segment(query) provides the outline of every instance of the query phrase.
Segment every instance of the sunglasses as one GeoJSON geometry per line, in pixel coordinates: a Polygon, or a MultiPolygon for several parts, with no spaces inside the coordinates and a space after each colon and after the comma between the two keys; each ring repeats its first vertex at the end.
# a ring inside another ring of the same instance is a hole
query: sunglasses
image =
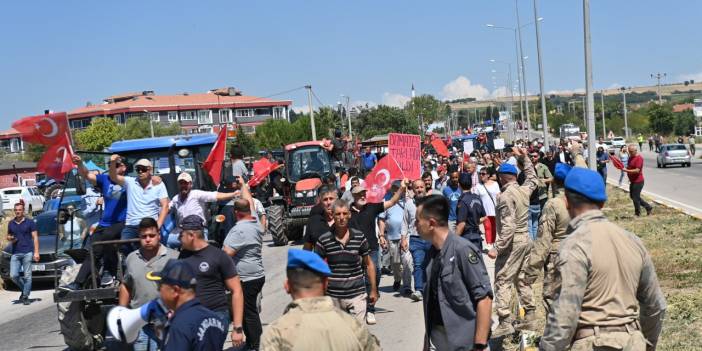
{"type": "Polygon", "coordinates": [[[143,173],[148,171],[148,167],[142,166],[137,166],[135,169],[137,173],[143,173]]]}
{"type": "Polygon", "coordinates": [[[149,238],[154,238],[158,235],[156,234],[145,234],[138,236],[142,239],[149,238]]]}

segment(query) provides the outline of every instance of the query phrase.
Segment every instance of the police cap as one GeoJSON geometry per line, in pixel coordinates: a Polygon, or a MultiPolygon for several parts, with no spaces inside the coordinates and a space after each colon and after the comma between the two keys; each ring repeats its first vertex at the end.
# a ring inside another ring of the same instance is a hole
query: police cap
{"type": "Polygon", "coordinates": [[[594,202],[605,202],[607,199],[605,185],[599,173],[582,167],[575,167],[569,171],[566,177],[564,187],[569,191],[577,193],[594,202]]]}
{"type": "Polygon", "coordinates": [[[555,167],[554,176],[557,179],[563,181],[567,178],[566,177],[572,168],[570,165],[563,163],[557,163],[555,167]]]}
{"type": "Polygon", "coordinates": [[[319,255],[311,251],[296,249],[290,249],[288,252],[288,256],[287,269],[291,269],[300,268],[312,271],[323,276],[331,276],[331,271],[327,263],[323,261],[319,255]]]}
{"type": "Polygon", "coordinates": [[[519,174],[517,169],[514,165],[507,163],[501,164],[497,171],[498,174],[510,174],[515,175],[519,174]]]}

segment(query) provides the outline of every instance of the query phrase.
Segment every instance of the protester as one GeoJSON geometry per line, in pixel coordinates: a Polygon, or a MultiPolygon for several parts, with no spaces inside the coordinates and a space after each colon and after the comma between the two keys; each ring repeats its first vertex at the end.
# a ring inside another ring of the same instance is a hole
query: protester
{"type": "Polygon", "coordinates": [[[607,175],[607,165],[610,161],[608,153],[604,149],[603,147],[599,147],[596,152],[597,171],[600,175],[602,179],[603,183],[606,183],[607,175]]]}
{"type": "Polygon", "coordinates": [[[66,207],[66,223],[58,226],[58,235],[64,249],[76,249],[81,248],[83,243],[87,237],[89,229],[87,222],[83,218],[81,211],[77,211],[75,205],[71,204],[66,207]]]}
{"type": "Polygon", "coordinates": [[[541,211],[548,198],[548,190],[547,186],[552,182],[553,178],[552,174],[546,165],[541,162],[540,154],[536,153],[530,154],[537,178],[537,189],[533,191],[530,197],[529,208],[529,219],[528,223],[529,227],[529,233],[532,240],[536,239],[536,234],[541,211]]]}
{"type": "MultiPolygon", "coordinates": [[[[403,220],[407,199],[403,196],[396,204],[387,209],[378,216],[379,239],[381,248],[388,251],[391,270],[394,278],[393,291],[398,291],[402,286],[402,294],[408,296],[412,293],[411,286],[411,279],[412,275],[411,266],[411,255],[409,251],[409,239],[406,234],[402,233],[403,220]]],[[[397,180],[393,182],[389,193],[393,194],[399,190],[401,181],[397,180]]]]}
{"type": "MultiPolygon", "coordinates": [[[[624,168],[627,168],[629,159],[628,149],[627,146],[622,146],[619,151],[619,158],[622,163],[624,168]]],[[[624,170],[620,170],[620,175],[618,183],[618,186],[622,187],[622,183],[626,173],[624,170]]]]}
{"type": "Polygon", "coordinates": [[[335,306],[332,297],[324,296],[332,273],[328,265],[315,253],[301,250],[289,249],[286,271],[287,278],[284,283],[283,288],[294,300],[287,306],[283,315],[269,325],[262,337],[261,350],[266,351],[293,350],[321,350],[354,351],[363,350],[371,351],[380,350],[380,345],[378,341],[363,324],[335,306]]]}
{"type": "Polygon", "coordinates": [[[331,297],[337,307],[351,314],[361,323],[369,321],[366,315],[367,306],[373,306],[379,297],[377,287],[375,262],[370,258],[371,250],[367,237],[362,231],[350,226],[351,214],[348,204],[341,200],[336,200],[332,206],[335,224],[332,232],[327,232],[318,238],[314,251],[326,260],[332,273],[327,288],[327,295],[331,297]],[[366,294],[366,285],[364,281],[364,267],[369,278],[370,292],[366,294]]]}
{"type": "MultiPolygon", "coordinates": [[[[422,174],[421,179],[425,184],[426,194],[429,195],[442,195],[441,191],[438,190],[434,188],[434,179],[431,172],[426,171],[422,174]]],[[[438,175],[437,178],[438,180],[438,175]]]]}
{"type": "Polygon", "coordinates": [[[428,285],[424,293],[425,349],[444,350],[486,350],[490,332],[492,300],[493,295],[488,275],[480,251],[467,240],[462,239],[451,233],[448,227],[449,204],[445,198],[435,195],[421,199],[417,208],[416,222],[417,230],[422,238],[432,243],[429,256],[430,260],[426,268],[428,285]]]}
{"type": "Polygon", "coordinates": [[[482,243],[483,241],[480,230],[480,224],[484,222],[486,218],[486,214],[480,198],[478,195],[471,193],[472,183],[472,176],[464,172],[459,179],[459,183],[462,193],[457,205],[457,226],[455,234],[464,238],[472,242],[477,249],[482,253],[483,247],[482,243]]]}
{"type": "Polygon", "coordinates": [[[364,154],[362,155],[362,159],[363,171],[364,175],[371,171],[375,165],[377,163],[378,159],[375,154],[371,152],[371,148],[366,146],[364,154]]]}
{"type": "MultiPolygon", "coordinates": [[[[152,272],[147,275],[148,279],[156,281],[159,285],[159,295],[166,307],[173,311],[165,330],[163,351],[180,351],[195,350],[199,351],[212,350],[222,350],[226,337],[228,324],[215,312],[210,310],[201,304],[202,299],[196,298],[196,286],[199,282],[196,277],[195,270],[187,262],[172,259],[168,261],[160,272],[152,272]]],[[[237,341],[233,338],[233,345],[238,346],[237,341]]]]}
{"type": "MultiPolygon", "coordinates": [[[[124,279],[119,288],[119,305],[135,309],[159,297],[158,285],[154,281],[147,279],[147,273],[154,271],[162,271],[169,259],[177,259],[178,253],[165,247],[161,242],[157,222],[152,218],[148,217],[141,220],[138,226],[140,243],[140,248],[129,254],[125,260],[125,266],[124,279]]],[[[147,324],[139,333],[137,340],[133,344],[134,351],[158,350],[158,337],[151,325],[147,324]]]]}
{"type": "Polygon", "coordinates": [[[241,145],[234,144],[230,147],[230,151],[231,175],[235,178],[240,177],[246,182],[248,182],[249,176],[249,172],[243,160],[244,155],[244,151],[241,145]]]}
{"type": "Polygon", "coordinates": [[[636,216],[640,216],[640,209],[642,205],[646,211],[647,215],[651,215],[653,209],[651,205],[641,198],[641,193],[644,186],[643,165],[643,158],[638,152],[634,145],[628,145],[629,156],[629,160],[626,168],[621,169],[627,174],[630,183],[629,190],[630,197],[633,202],[636,216]]]}
{"type": "Polygon", "coordinates": [[[458,180],[459,182],[459,172],[455,171],[450,174],[450,179],[447,184],[442,190],[442,195],[448,199],[450,205],[449,210],[449,228],[454,234],[456,231],[456,208],[460,197],[463,191],[459,187],[458,180]]]}
{"type": "Polygon", "coordinates": [[[405,206],[403,215],[402,234],[403,237],[409,237],[409,248],[412,259],[412,273],[414,284],[414,290],[410,296],[413,301],[421,301],[424,288],[424,284],[426,280],[425,268],[425,260],[432,244],[422,239],[417,232],[416,227],[416,202],[425,196],[426,191],[424,182],[420,179],[413,181],[412,186],[413,199],[405,199],[405,206]]]}
{"type": "Polygon", "coordinates": [[[306,250],[313,250],[318,238],[324,233],[332,231],[332,228],[334,221],[332,209],[332,205],[337,199],[337,190],[330,186],[322,186],[318,192],[318,203],[312,207],[306,226],[305,233],[303,240],[304,241],[303,248],[306,250]]]}
{"type": "Polygon", "coordinates": [[[233,261],[229,256],[221,250],[210,245],[204,238],[204,226],[200,217],[196,215],[187,216],[180,224],[181,230],[180,239],[183,248],[178,258],[187,263],[196,274],[198,283],[195,287],[197,299],[207,308],[213,311],[223,321],[225,326],[233,323],[233,330],[231,335],[233,345],[237,347],[243,344],[243,313],[244,305],[241,281],[233,261]],[[226,293],[227,289],[231,291],[231,315],[226,293]]]}
{"type": "Polygon", "coordinates": [[[353,203],[353,196],[351,190],[355,187],[361,185],[360,179],[356,176],[352,176],[349,180],[349,187],[346,187],[346,189],[342,195],[341,199],[345,201],[350,205],[353,203]]]}
{"type": "Polygon", "coordinates": [[[480,184],[474,189],[479,196],[487,217],[483,224],[485,235],[485,240],[489,249],[492,247],[496,239],[496,231],[497,229],[495,215],[495,207],[498,195],[500,194],[500,187],[498,183],[492,179],[487,167],[482,167],[479,173],[480,184]]]}
{"type": "Polygon", "coordinates": [[[39,249],[39,241],[37,228],[33,219],[26,218],[24,214],[25,210],[24,203],[20,202],[15,204],[13,209],[15,217],[9,221],[7,229],[7,241],[11,243],[10,254],[10,277],[13,282],[19,289],[21,293],[18,301],[28,306],[31,302],[29,296],[31,292],[32,282],[32,273],[31,264],[32,260],[38,262],[40,258],[39,249]],[[20,271],[21,269],[22,277],[20,277],[20,271]]]}
{"type": "MultiPolygon", "coordinates": [[[[601,211],[607,199],[605,185],[598,180],[599,175],[593,171],[581,168],[573,168],[565,179],[565,197],[571,221],[568,228],[568,237],[561,243],[558,258],[558,275],[561,279],[559,292],[547,319],[545,330],[539,346],[540,350],[564,350],[570,347],[575,350],[590,350],[608,348],[638,350],[655,350],[667,303],[659,285],[652,260],[640,239],[635,235],[610,222],[601,211]]],[[[636,151],[636,146],[632,144],[628,151],[636,151]]]]}

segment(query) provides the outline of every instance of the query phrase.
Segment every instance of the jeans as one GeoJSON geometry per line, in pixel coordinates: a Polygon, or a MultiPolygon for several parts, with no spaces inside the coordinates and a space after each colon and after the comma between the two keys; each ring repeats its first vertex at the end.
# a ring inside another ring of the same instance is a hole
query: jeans
{"type": "Polygon", "coordinates": [[[262,327],[258,307],[258,297],[262,290],[265,281],[265,277],[256,279],[243,282],[241,282],[244,298],[244,319],[243,328],[248,350],[258,350],[262,333],[262,327]]]}
{"type": "Polygon", "coordinates": [[[31,265],[33,257],[33,252],[26,253],[19,253],[11,255],[10,266],[10,276],[12,281],[18,286],[22,293],[22,296],[29,297],[31,291],[32,281],[32,274],[31,265]],[[22,272],[22,277],[20,277],[20,268],[22,272]]]}
{"type": "MultiPolygon", "coordinates": [[[[121,240],[135,239],[139,237],[138,226],[125,225],[122,231],[121,236],[121,240]]],[[[120,251],[124,254],[125,258],[130,253],[138,249],[140,245],[137,241],[136,243],[129,243],[122,245],[120,251]]]]}
{"type": "Polygon", "coordinates": [[[419,292],[423,292],[424,284],[426,280],[426,260],[431,244],[430,242],[424,240],[417,236],[410,236],[409,247],[413,261],[413,268],[414,290],[419,292]]]}
{"type": "MultiPolygon", "coordinates": [[[[378,248],[374,249],[371,249],[369,255],[375,267],[376,281],[376,287],[377,289],[380,282],[381,275],[380,270],[380,252],[378,248]]],[[[368,279],[368,274],[365,274],[365,282],[367,295],[370,296],[370,291],[371,285],[368,279]]],[[[374,313],[375,311],[374,304],[371,304],[367,299],[367,312],[374,313]]]]}
{"type": "Polygon", "coordinates": [[[535,240],[537,235],[539,219],[541,211],[541,206],[538,204],[530,204],[529,207],[528,230],[531,240],[535,240]]]}
{"type": "Polygon", "coordinates": [[[643,206],[647,212],[652,209],[651,205],[641,198],[641,193],[644,185],[643,181],[639,183],[631,183],[629,188],[630,192],[630,197],[633,202],[635,211],[635,215],[640,216],[640,207],[643,206]]]}
{"type": "Polygon", "coordinates": [[[600,175],[601,176],[604,183],[606,184],[607,174],[607,168],[600,168],[602,169],[598,169],[597,171],[600,175]]]}
{"type": "Polygon", "coordinates": [[[225,310],[217,311],[213,311],[219,318],[223,323],[226,329],[228,330],[228,328],[232,321],[231,318],[231,314],[228,308],[225,310]]]}
{"type": "Polygon", "coordinates": [[[136,340],[133,344],[133,351],[158,351],[158,344],[157,339],[154,335],[154,332],[150,325],[145,325],[139,332],[139,334],[136,340]]]}
{"type": "MultiPolygon", "coordinates": [[[[114,245],[94,245],[94,243],[103,241],[119,239],[124,226],[124,222],[119,222],[108,227],[98,226],[90,238],[91,246],[92,246],[95,259],[95,266],[98,272],[103,261],[105,270],[114,276],[117,276],[117,252],[114,245]]],[[[84,261],[74,281],[82,287],[90,276],[92,271],[88,256],[86,261],[84,261]]]]}

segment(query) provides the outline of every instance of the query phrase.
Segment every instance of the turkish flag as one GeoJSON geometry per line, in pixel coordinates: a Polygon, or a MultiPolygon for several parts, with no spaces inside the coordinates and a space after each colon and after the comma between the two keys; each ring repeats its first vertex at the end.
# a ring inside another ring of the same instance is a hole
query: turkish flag
{"type": "Polygon", "coordinates": [[[72,157],[74,153],[69,140],[67,131],[63,133],[57,143],[51,145],[46,151],[43,156],[39,161],[37,165],[37,169],[45,174],[49,177],[59,181],[63,180],[65,174],[75,167],[72,160],[72,157]]]}
{"type": "Polygon", "coordinates": [[[438,154],[442,156],[447,157],[449,156],[449,152],[444,142],[440,139],[433,139],[431,143],[437,153],[438,154]]]}
{"type": "Polygon", "coordinates": [[[223,127],[219,132],[216,140],[209,154],[202,167],[211,177],[215,184],[219,185],[221,178],[222,166],[226,153],[227,132],[227,128],[223,127]]]}
{"type": "Polygon", "coordinates": [[[268,159],[264,157],[257,161],[253,163],[253,170],[254,174],[252,178],[248,182],[249,187],[254,187],[261,183],[269,174],[277,169],[280,165],[276,162],[271,163],[268,159]]]}
{"type": "Polygon", "coordinates": [[[375,166],[365,178],[366,196],[367,201],[371,203],[377,203],[382,202],[386,193],[391,186],[392,180],[404,179],[404,173],[394,158],[388,154],[377,162],[375,166]]]}
{"type": "MultiPolygon", "coordinates": [[[[21,119],[13,123],[12,127],[22,135],[22,139],[26,142],[48,145],[54,145],[60,142],[69,129],[65,112],[56,113],[27,117],[21,119]]],[[[70,143],[70,136],[68,140],[70,143]]]]}
{"type": "Polygon", "coordinates": [[[621,160],[617,157],[613,155],[611,155],[610,158],[614,167],[621,170],[622,168],[623,170],[624,166],[621,160]]]}

